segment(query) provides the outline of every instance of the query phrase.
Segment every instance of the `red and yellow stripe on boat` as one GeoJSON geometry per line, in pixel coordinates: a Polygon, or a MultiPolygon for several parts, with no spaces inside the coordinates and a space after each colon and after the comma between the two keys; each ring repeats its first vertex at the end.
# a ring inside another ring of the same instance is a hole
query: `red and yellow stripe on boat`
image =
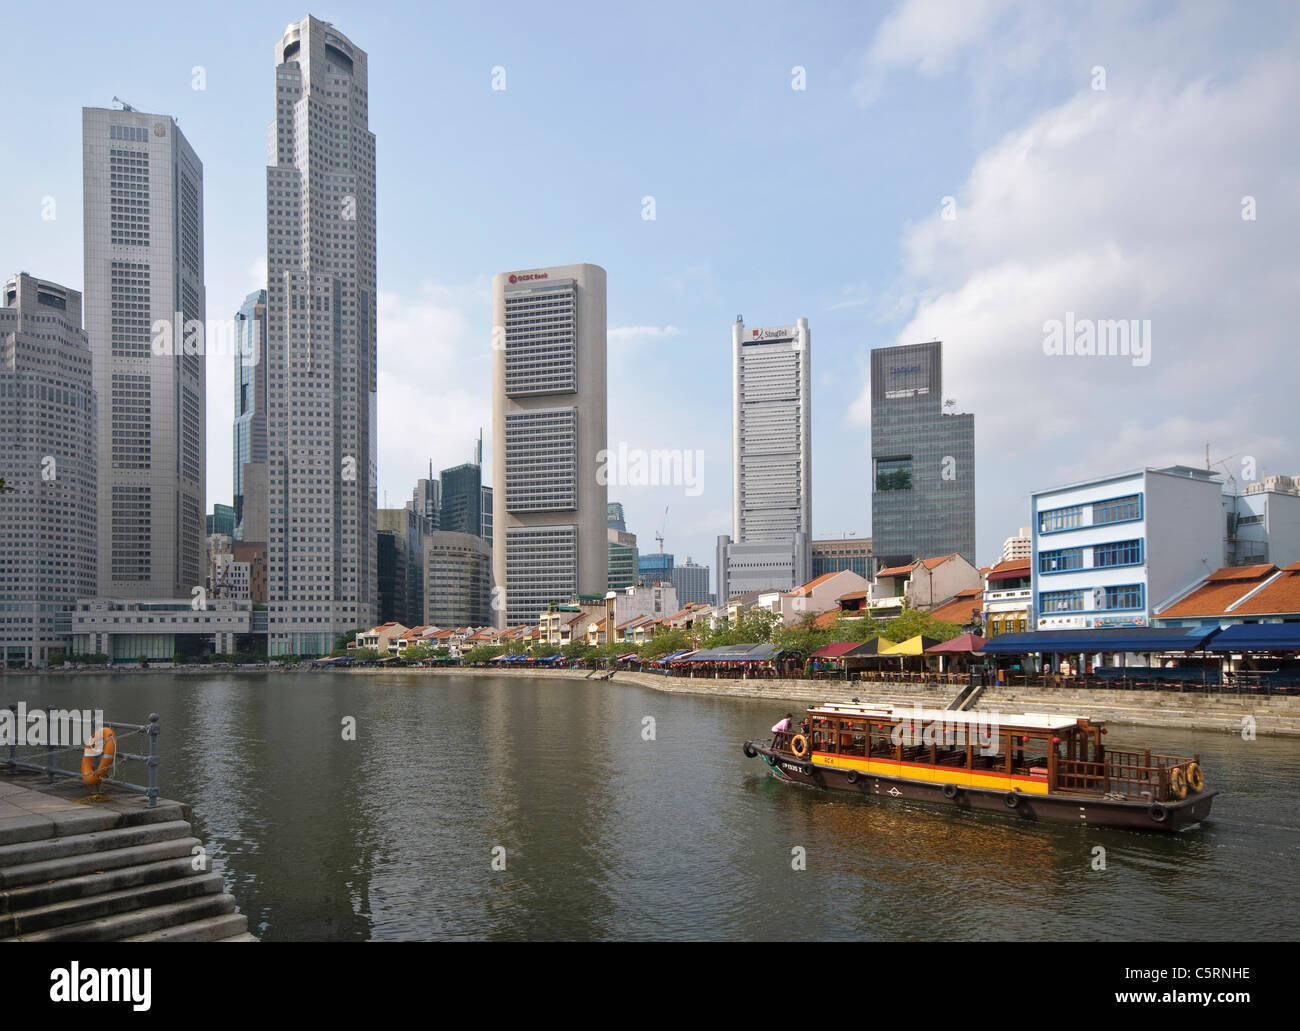
{"type": "Polygon", "coordinates": [[[1049,789],[1046,774],[1039,776],[1000,773],[992,771],[975,771],[949,766],[940,766],[888,759],[866,759],[815,752],[810,758],[816,765],[841,770],[853,769],[866,773],[925,783],[945,784],[950,783],[965,787],[1004,790],[1016,789],[1028,794],[1049,794],[1049,789]]]}

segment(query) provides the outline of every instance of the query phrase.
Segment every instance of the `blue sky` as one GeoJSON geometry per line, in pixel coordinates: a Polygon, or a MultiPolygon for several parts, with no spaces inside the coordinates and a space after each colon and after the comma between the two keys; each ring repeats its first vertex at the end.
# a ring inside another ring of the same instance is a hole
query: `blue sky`
{"type": "MultiPolygon", "coordinates": [[[[908,0],[884,4],[333,4],[309,12],[333,23],[369,54],[371,127],[378,140],[380,504],[400,505],[432,458],[436,470],[468,459],[478,427],[489,425],[490,279],[495,272],[586,261],[608,270],[610,446],[702,450],[704,489],[611,487],[647,551],[667,512],[667,550],[712,565],[715,535],[730,532],[730,326],[811,321],[814,380],[814,534],[870,533],[868,358],[870,347],[938,338],[945,342],[945,395],[976,415],[978,559],[989,562],[1027,517],[1030,490],[1140,465],[1227,458],[1231,473],[1297,472],[1294,344],[1300,294],[1297,101],[1300,97],[1298,14],[1294,4],[1032,4],[908,0]],[[1152,320],[1152,362],[1044,355],[1043,324],[1070,311],[1080,318],[1152,320]],[[655,197],[655,220],[641,218],[644,196],[655,197]],[[805,68],[806,90],[792,89],[794,66],[805,68]],[[505,68],[506,89],[491,89],[495,66],[505,68]],[[1244,197],[1254,198],[1255,219],[1242,219],[1244,197]]],[[[122,97],[140,110],[173,114],[204,163],[208,319],[228,318],[261,279],[264,260],[266,129],[273,113],[273,44],[305,7],[235,3],[24,7],[0,79],[23,133],[0,174],[0,273],[19,271],[82,287],[80,110],[122,97]],[[42,220],[42,198],[55,197],[56,218],[42,220]]],[[[208,366],[208,504],[230,501],[231,370],[223,359],[208,366]]]]}

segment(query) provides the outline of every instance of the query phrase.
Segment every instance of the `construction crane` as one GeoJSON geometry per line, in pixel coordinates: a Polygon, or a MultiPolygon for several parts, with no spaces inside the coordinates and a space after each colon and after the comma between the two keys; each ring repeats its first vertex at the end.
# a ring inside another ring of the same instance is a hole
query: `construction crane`
{"type": "Polygon", "coordinates": [[[664,533],[667,521],[669,508],[666,505],[664,519],[660,529],[655,535],[655,538],[658,542],[660,555],[664,554],[664,544],[665,540],[664,533]]]}
{"type": "Polygon", "coordinates": [[[113,101],[122,105],[122,109],[127,112],[135,112],[136,110],[133,106],[122,100],[116,96],[114,96],[113,101]]]}

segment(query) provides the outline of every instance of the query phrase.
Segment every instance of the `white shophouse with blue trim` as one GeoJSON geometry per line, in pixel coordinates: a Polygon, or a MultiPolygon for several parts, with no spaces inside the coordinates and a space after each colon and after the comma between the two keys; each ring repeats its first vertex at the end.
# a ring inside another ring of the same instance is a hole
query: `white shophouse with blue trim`
{"type": "Polygon", "coordinates": [[[1223,565],[1225,528],[1221,481],[1209,471],[1182,466],[1159,469],[1147,468],[1032,493],[1032,558],[1033,610],[1030,625],[1038,630],[1149,627],[1153,610],[1223,565]]]}

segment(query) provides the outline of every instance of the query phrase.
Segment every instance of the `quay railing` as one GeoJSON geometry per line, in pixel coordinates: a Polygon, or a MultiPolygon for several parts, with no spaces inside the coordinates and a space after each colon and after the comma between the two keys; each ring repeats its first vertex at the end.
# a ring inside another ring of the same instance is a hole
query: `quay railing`
{"type": "MultiPolygon", "coordinates": [[[[156,808],[159,799],[158,770],[161,761],[158,752],[158,737],[160,730],[160,716],[152,712],[146,725],[106,720],[99,726],[114,729],[115,748],[111,773],[116,774],[119,761],[136,761],[144,763],[147,769],[147,784],[138,784],[108,776],[97,782],[141,793],[148,797],[148,808],[156,808]],[[147,739],[147,753],[140,754],[124,751],[121,744],[136,735],[144,735],[147,739]]],[[[53,707],[45,707],[47,744],[22,746],[17,743],[17,732],[8,746],[8,759],[0,763],[11,774],[19,769],[46,774],[48,783],[53,784],[57,778],[83,779],[81,769],[69,770],[56,765],[56,757],[70,753],[84,754],[87,744],[58,747],[50,743],[56,713],[63,711],[53,707]],[[39,750],[20,758],[17,751],[21,746],[39,750]],[[42,762],[30,761],[40,755],[42,762]]],[[[11,703],[8,707],[13,715],[12,725],[17,728],[17,705],[11,703]]]]}

